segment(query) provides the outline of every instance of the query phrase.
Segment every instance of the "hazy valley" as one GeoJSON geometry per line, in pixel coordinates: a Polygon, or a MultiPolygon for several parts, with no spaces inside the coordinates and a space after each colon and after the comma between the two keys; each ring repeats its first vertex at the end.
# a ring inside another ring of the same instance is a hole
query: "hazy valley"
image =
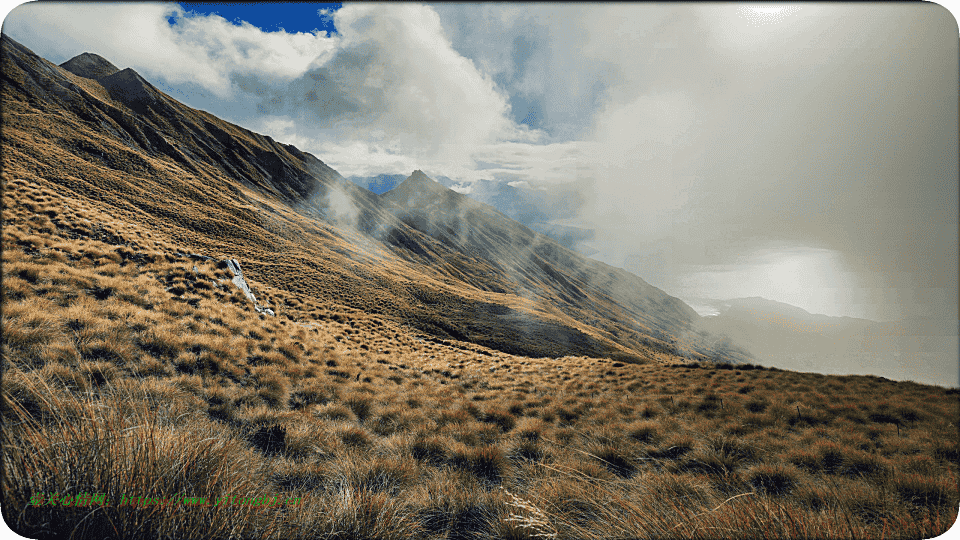
{"type": "Polygon", "coordinates": [[[760,298],[742,298],[729,300],[689,299],[703,315],[697,326],[712,334],[727,336],[735,343],[744,348],[757,363],[786,369],[834,374],[873,374],[891,378],[954,386],[958,376],[956,365],[947,360],[958,356],[957,332],[950,321],[933,318],[913,318],[900,321],[881,322],[849,317],[833,317],[810,313],[794,306],[760,298]]]}
{"type": "Polygon", "coordinates": [[[505,214],[417,171],[403,178],[347,179],[312,155],[181,104],[135,73],[90,53],[56,66],[3,35],[2,303],[4,520],[24,536],[112,538],[556,538],[931,537],[949,529],[958,515],[958,389],[865,376],[801,373],[756,365],[749,352],[767,354],[791,339],[808,355],[846,354],[832,345],[884,332],[884,326],[858,320],[832,321],[787,309],[765,328],[773,306],[716,305],[717,317],[700,317],[692,307],[632,274],[577,253],[577,231],[547,230],[548,218],[505,214]],[[125,493],[154,497],[283,496],[301,501],[295,506],[118,506],[125,493]],[[49,503],[84,493],[104,494],[114,505],[49,503]],[[244,293],[233,259],[256,302],[244,293]]]}

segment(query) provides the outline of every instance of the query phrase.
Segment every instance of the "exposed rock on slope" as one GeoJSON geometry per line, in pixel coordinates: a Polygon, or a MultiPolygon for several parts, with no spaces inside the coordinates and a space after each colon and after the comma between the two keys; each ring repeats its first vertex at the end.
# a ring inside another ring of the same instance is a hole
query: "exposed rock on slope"
{"type": "Polygon", "coordinates": [[[243,277],[239,262],[235,259],[229,259],[223,262],[226,266],[234,275],[232,283],[240,289],[249,300],[253,303],[255,310],[259,313],[263,313],[272,316],[276,316],[273,310],[260,304],[255,296],[250,289],[243,277]]]}

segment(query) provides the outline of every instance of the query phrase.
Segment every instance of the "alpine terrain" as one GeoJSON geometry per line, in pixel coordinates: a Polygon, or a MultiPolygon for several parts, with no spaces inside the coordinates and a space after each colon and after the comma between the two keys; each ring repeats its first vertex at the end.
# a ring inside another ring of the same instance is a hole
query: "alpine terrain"
{"type": "Polygon", "coordinates": [[[2,45],[2,341],[2,516],[23,536],[39,538],[678,538],[936,536],[953,524],[958,508],[956,426],[960,423],[957,390],[867,376],[828,376],[760,367],[730,339],[704,330],[694,309],[632,274],[593,260],[416,171],[398,183],[387,176],[362,188],[309,153],[177,102],[137,73],[88,51],[57,66],[3,35],[2,45]]]}

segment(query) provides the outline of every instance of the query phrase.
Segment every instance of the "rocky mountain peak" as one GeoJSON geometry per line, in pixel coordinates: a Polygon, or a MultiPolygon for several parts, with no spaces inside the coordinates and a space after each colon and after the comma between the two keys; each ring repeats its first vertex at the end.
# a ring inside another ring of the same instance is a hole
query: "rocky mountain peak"
{"type": "Polygon", "coordinates": [[[78,76],[91,79],[97,79],[117,73],[119,69],[106,59],[96,54],[85,52],[61,64],[60,67],[78,76]]]}
{"type": "Polygon", "coordinates": [[[401,185],[407,190],[411,190],[423,193],[432,193],[437,194],[449,191],[447,188],[429,177],[420,170],[415,170],[401,185]]]}
{"type": "Polygon", "coordinates": [[[395,188],[380,196],[404,207],[418,207],[422,208],[442,204],[455,193],[432,179],[420,170],[415,170],[408,178],[395,188]]]}
{"type": "Polygon", "coordinates": [[[418,169],[413,172],[407,180],[418,182],[435,182],[426,175],[423,171],[418,169]]]}

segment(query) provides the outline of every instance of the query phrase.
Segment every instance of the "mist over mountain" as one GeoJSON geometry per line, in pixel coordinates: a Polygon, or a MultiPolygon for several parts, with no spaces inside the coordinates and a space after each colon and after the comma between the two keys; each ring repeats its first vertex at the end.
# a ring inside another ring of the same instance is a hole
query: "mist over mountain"
{"type": "MultiPolygon", "coordinates": [[[[5,174],[47,184],[65,197],[88,201],[116,217],[150,226],[158,236],[206,256],[240,259],[247,278],[288,294],[288,305],[277,314],[302,320],[297,298],[309,298],[389,318],[425,334],[530,356],[606,356],[627,360],[685,358],[742,361],[748,358],[734,347],[714,348],[714,342],[690,331],[698,317],[689,306],[629,273],[582,256],[487,205],[445,187],[418,171],[395,187],[379,195],[348,180],[314,156],[186,106],[157,89],[131,68],[121,69],[89,52],[56,66],[3,35],[5,174]]],[[[366,185],[383,190],[397,179],[387,176],[366,185]]]]}
{"type": "Polygon", "coordinates": [[[713,334],[727,336],[748,351],[758,363],[786,369],[834,374],[875,374],[892,378],[958,386],[960,375],[950,366],[949,359],[958,357],[958,344],[956,322],[935,318],[913,318],[900,321],[878,322],[865,319],[814,314],[795,306],[759,297],[722,300],[699,298],[685,299],[702,315],[697,327],[713,334]]]}
{"type": "MultiPolygon", "coordinates": [[[[576,183],[553,185],[550,190],[532,187],[525,182],[511,182],[499,180],[478,180],[470,182],[459,182],[438,174],[434,180],[445,187],[494,208],[504,215],[539,233],[546,235],[565,247],[587,256],[598,253],[589,243],[596,235],[592,229],[566,222],[576,218],[584,201],[584,187],[576,183]]],[[[395,174],[381,174],[367,177],[355,176],[348,177],[352,182],[379,194],[385,193],[400,184],[406,176],[395,174]]]]}
{"type": "Polygon", "coordinates": [[[394,188],[402,182],[407,176],[403,174],[380,174],[375,176],[364,177],[355,175],[347,177],[348,180],[356,184],[369,190],[378,195],[386,192],[394,188]]]}

